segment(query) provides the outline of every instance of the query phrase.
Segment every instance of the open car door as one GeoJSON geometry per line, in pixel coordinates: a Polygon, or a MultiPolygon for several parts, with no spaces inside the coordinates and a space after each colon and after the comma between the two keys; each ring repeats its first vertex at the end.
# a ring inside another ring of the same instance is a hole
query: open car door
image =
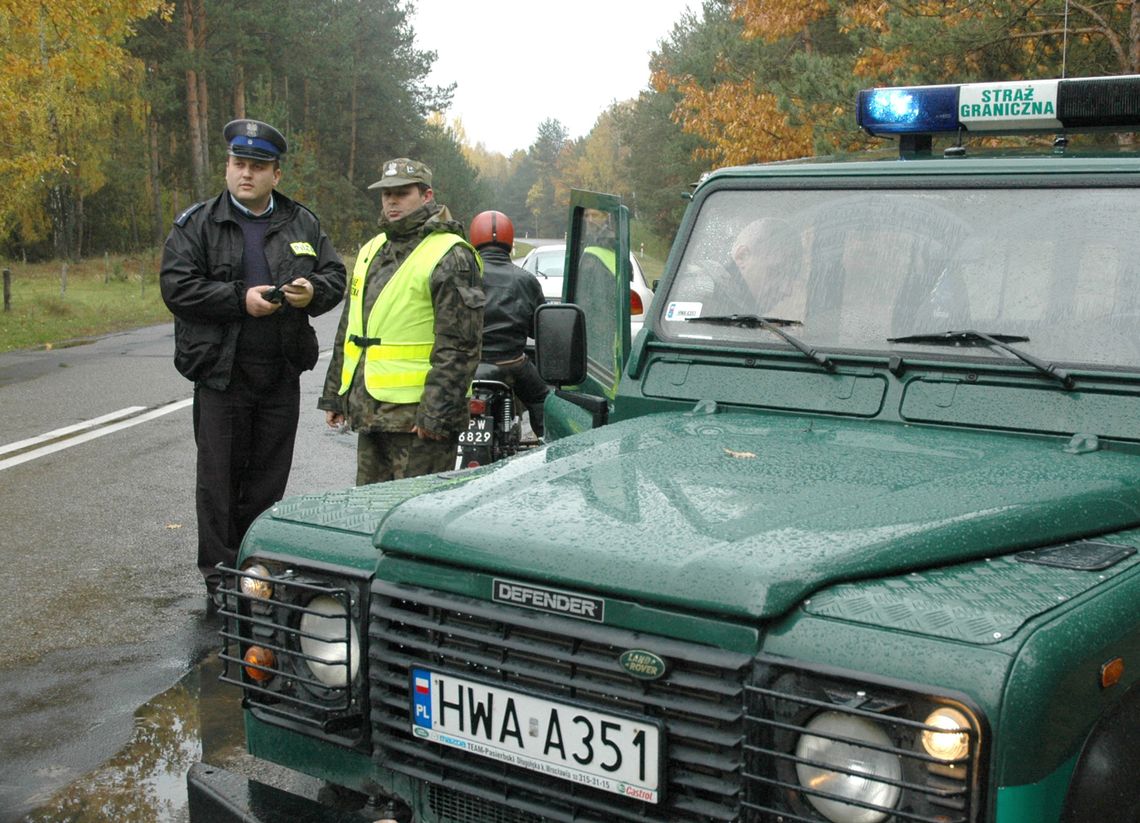
{"type": "Polygon", "coordinates": [[[605,424],[631,346],[630,327],[630,266],[629,209],[614,195],[575,190],[571,192],[570,220],[562,304],[540,308],[536,338],[540,371],[560,389],[549,396],[546,406],[547,440],[605,424]],[[556,375],[548,366],[557,358],[577,365],[556,375]],[[574,322],[544,322],[557,316],[574,322]]]}

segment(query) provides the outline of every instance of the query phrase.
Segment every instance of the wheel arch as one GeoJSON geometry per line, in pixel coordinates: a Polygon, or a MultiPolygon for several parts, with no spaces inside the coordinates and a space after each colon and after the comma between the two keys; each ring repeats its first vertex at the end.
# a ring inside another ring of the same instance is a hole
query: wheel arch
{"type": "Polygon", "coordinates": [[[1090,821],[1101,823],[1138,823],[1140,817],[1140,748],[1135,738],[1140,731],[1140,681],[1130,686],[1123,698],[1099,719],[1091,730],[1082,747],[1065,800],[1060,823],[1080,823],[1090,821]]]}

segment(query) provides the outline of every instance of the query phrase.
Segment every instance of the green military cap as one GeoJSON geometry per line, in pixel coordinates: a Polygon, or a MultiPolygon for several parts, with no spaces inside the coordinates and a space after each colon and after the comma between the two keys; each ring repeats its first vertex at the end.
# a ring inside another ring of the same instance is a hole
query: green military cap
{"type": "Polygon", "coordinates": [[[228,147],[228,153],[236,157],[243,157],[266,162],[276,160],[288,150],[286,140],[278,130],[264,122],[248,119],[239,119],[228,122],[223,130],[223,135],[228,147]]]}
{"type": "Polygon", "coordinates": [[[432,172],[430,168],[421,162],[407,158],[397,158],[384,163],[381,179],[367,187],[370,189],[399,187],[411,184],[423,184],[430,187],[432,183],[432,172]]]}

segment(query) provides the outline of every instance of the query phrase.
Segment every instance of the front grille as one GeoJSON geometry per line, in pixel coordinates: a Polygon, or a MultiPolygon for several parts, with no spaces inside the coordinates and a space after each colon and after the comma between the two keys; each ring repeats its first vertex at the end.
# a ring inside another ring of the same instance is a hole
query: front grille
{"type": "Polygon", "coordinates": [[[569,821],[730,821],[742,819],[745,685],[754,665],[752,656],[425,589],[373,581],[369,625],[369,675],[374,754],[378,764],[429,784],[428,800],[441,819],[453,823],[487,819],[523,823],[544,820],[569,821]],[[410,670],[421,666],[499,685],[505,689],[587,706],[598,711],[661,722],[667,761],[662,767],[661,803],[646,803],[416,738],[411,732],[410,670]],[[618,665],[620,654],[631,649],[649,649],[669,662],[668,673],[659,680],[635,680],[618,665]]]}
{"type": "Polygon", "coordinates": [[[756,685],[748,685],[747,803],[748,819],[811,823],[829,819],[820,814],[817,806],[844,801],[849,813],[858,809],[868,810],[867,818],[895,823],[969,823],[976,820],[980,805],[979,794],[980,731],[973,713],[964,704],[898,687],[778,665],[764,666],[756,685]],[[964,755],[952,761],[937,760],[926,753],[921,742],[922,733],[943,731],[924,722],[932,710],[951,707],[970,723],[963,735],[967,743],[964,755]],[[820,762],[797,748],[806,736],[816,742],[859,751],[859,764],[850,770],[827,764],[825,777],[806,781],[796,770],[817,768],[820,762]],[[880,790],[866,802],[854,801],[835,792],[853,784],[880,790]],[[898,766],[870,780],[866,763],[878,756],[898,766]],[[851,737],[851,728],[870,728],[882,737],[868,742],[866,737],[851,737]],[[840,732],[815,724],[822,718],[837,719],[848,731],[840,732]]]}
{"type": "Polygon", "coordinates": [[[427,803],[435,818],[453,823],[543,823],[544,818],[534,814],[507,807],[507,806],[436,785],[428,785],[427,803]]]}
{"type": "Polygon", "coordinates": [[[766,823],[822,823],[839,803],[841,815],[867,810],[867,818],[894,823],[976,823],[983,808],[983,732],[981,716],[962,699],[929,693],[911,685],[878,681],[857,674],[797,666],[783,660],[748,655],[421,588],[374,581],[369,622],[369,676],[373,751],[377,764],[424,783],[423,801],[436,819],[445,823],[542,823],[549,820],[588,823],[619,820],[766,823]],[[418,738],[412,734],[411,671],[420,667],[526,694],[663,724],[662,801],[648,804],[418,738]],[[964,752],[952,760],[938,759],[925,752],[923,733],[946,733],[926,720],[937,709],[952,709],[963,721],[964,752]],[[667,659],[667,675],[656,681],[636,681],[617,665],[623,651],[645,648],[667,659]]]}

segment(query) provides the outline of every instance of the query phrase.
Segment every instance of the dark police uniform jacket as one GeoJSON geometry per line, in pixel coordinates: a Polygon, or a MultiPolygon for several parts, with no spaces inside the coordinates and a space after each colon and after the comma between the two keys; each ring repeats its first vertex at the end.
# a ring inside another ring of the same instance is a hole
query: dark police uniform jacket
{"type": "MultiPolygon", "coordinates": [[[[239,334],[245,314],[244,304],[247,287],[243,280],[243,232],[234,218],[234,209],[227,190],[216,197],[191,207],[177,218],[164,247],[160,283],[163,300],[175,317],[175,367],[188,379],[217,390],[226,390],[231,378],[239,334]]],[[[342,299],[346,282],[345,268],[312,211],[274,191],[274,208],[265,238],[265,252],[273,284],[282,285],[303,276],[313,284],[314,298],[303,310],[284,304],[280,310],[282,356],[296,374],[313,368],[320,354],[316,335],[307,318],[332,310],[342,299]]]]}

